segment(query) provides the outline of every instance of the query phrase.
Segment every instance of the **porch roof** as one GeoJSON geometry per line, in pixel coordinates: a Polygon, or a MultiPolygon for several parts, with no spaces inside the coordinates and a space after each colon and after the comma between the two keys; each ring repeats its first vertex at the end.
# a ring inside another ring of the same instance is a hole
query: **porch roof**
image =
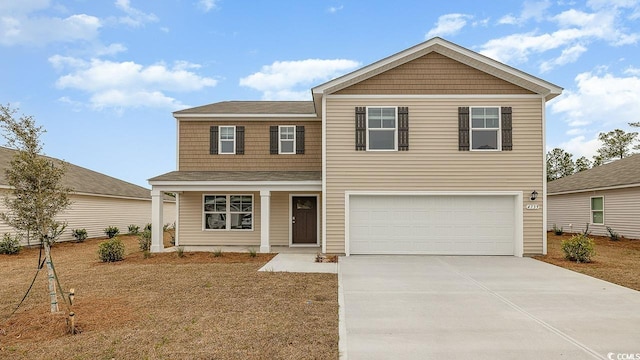
{"type": "Polygon", "coordinates": [[[152,184],[166,182],[263,182],[295,182],[322,181],[322,172],[318,171],[174,171],[147,180],[152,184]]]}

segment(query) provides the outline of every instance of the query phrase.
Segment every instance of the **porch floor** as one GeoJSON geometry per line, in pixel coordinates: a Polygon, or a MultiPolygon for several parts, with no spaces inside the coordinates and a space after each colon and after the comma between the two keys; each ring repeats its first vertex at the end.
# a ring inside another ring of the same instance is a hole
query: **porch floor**
{"type": "MultiPolygon", "coordinates": [[[[223,252],[249,252],[249,249],[253,249],[259,251],[260,245],[255,246],[182,246],[185,252],[213,252],[219,250],[223,252]]],[[[315,254],[320,253],[322,249],[320,246],[308,247],[300,247],[278,246],[271,246],[271,253],[288,254],[315,254]]],[[[172,252],[176,251],[176,247],[166,247],[163,252],[172,252]]]]}

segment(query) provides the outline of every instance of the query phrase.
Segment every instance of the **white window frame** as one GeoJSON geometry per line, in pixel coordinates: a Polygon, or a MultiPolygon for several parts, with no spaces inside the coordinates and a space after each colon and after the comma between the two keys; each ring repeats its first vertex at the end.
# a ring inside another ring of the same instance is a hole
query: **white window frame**
{"type": "Polygon", "coordinates": [[[385,152],[394,151],[398,151],[398,106],[371,106],[366,108],[366,151],[380,151],[385,152]],[[370,149],[370,140],[369,131],[391,131],[391,128],[369,128],[369,108],[376,109],[381,109],[390,108],[394,109],[395,121],[395,128],[394,126],[393,131],[394,149],[370,149]]]}
{"type": "Polygon", "coordinates": [[[502,120],[501,110],[500,106],[474,106],[469,108],[469,150],[472,151],[489,152],[494,151],[502,151],[502,128],[501,130],[502,120]],[[477,109],[479,108],[485,109],[490,108],[498,108],[498,128],[479,128],[473,129],[473,109],[477,109]],[[490,132],[497,131],[497,144],[496,149],[474,149],[473,146],[473,131],[490,132]]]}
{"type": "Polygon", "coordinates": [[[295,125],[282,125],[278,126],[278,153],[281,154],[296,154],[296,144],[297,138],[296,140],[297,133],[296,135],[297,130],[295,125]],[[293,130],[293,139],[282,139],[282,129],[284,128],[292,128],[293,130]],[[282,145],[283,141],[289,142],[293,142],[293,147],[292,145],[293,151],[291,152],[284,152],[282,149],[282,145]]]}
{"type": "Polygon", "coordinates": [[[596,225],[604,225],[605,221],[605,205],[604,196],[594,196],[590,197],[590,223],[596,225]],[[601,198],[602,200],[602,209],[600,210],[594,210],[593,207],[593,199],[595,198],[601,198]],[[602,223],[596,223],[592,220],[594,220],[594,213],[596,212],[601,212],[602,214],[602,223]]]}
{"type": "Polygon", "coordinates": [[[218,143],[218,154],[229,155],[234,155],[236,152],[236,143],[237,137],[236,130],[236,126],[219,126],[218,143]],[[232,140],[226,139],[222,139],[222,129],[224,128],[231,128],[232,130],[233,138],[232,140]],[[223,140],[225,142],[232,142],[232,152],[223,152],[222,149],[222,144],[223,140]]]}
{"type": "Polygon", "coordinates": [[[223,231],[254,231],[255,215],[255,196],[252,194],[203,194],[202,197],[202,231],[212,231],[216,232],[223,231]],[[245,214],[250,212],[242,211],[231,211],[230,205],[232,196],[251,196],[251,229],[232,229],[231,224],[232,214],[245,214]],[[205,211],[204,206],[206,196],[226,196],[226,208],[224,212],[217,211],[205,211]],[[226,217],[225,218],[226,223],[225,225],[225,229],[208,229],[206,226],[206,214],[219,214],[224,213],[226,217]]]}

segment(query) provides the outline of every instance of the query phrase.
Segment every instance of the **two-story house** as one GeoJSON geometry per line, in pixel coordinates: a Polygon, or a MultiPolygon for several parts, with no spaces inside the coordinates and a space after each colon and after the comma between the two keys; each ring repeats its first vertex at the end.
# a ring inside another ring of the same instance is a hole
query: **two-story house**
{"type": "Polygon", "coordinates": [[[546,253],[545,220],[545,102],[561,94],[562,88],[440,38],[432,39],[311,89],[313,101],[256,101],[222,102],[174,112],[177,123],[177,170],[151,179],[154,208],[152,251],[161,251],[162,209],[159,205],[163,192],[177,192],[177,244],[185,246],[253,246],[266,253],[274,246],[312,246],[325,253],[380,254],[532,255],[546,253]]]}

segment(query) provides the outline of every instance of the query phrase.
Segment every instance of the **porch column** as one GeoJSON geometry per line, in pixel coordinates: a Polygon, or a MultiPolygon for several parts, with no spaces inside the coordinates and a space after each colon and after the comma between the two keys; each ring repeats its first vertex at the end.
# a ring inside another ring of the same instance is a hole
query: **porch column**
{"type": "Polygon", "coordinates": [[[151,190],[152,203],[151,201],[152,209],[152,234],[151,245],[150,252],[161,252],[164,250],[163,239],[163,198],[164,192],[157,190],[151,190]]]}
{"type": "Polygon", "coordinates": [[[261,204],[261,236],[260,253],[270,253],[270,241],[269,237],[270,229],[270,191],[266,190],[260,190],[261,204]]]}

